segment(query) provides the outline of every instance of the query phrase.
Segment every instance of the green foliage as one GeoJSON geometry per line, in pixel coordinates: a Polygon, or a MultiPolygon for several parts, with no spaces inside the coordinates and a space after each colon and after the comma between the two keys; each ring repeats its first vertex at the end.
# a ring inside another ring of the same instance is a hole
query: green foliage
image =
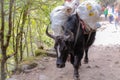
{"type": "MultiPolygon", "coordinates": [[[[9,46],[7,50],[9,51],[7,51],[8,53],[6,54],[10,55],[14,53],[13,50],[13,37],[16,37],[18,33],[19,33],[22,26],[23,10],[28,7],[28,12],[26,13],[30,16],[28,17],[27,15],[26,20],[26,22],[23,29],[24,33],[27,34],[27,37],[25,36],[22,37],[24,38],[22,39],[27,38],[27,41],[29,45],[30,41],[31,40],[33,44],[34,43],[37,43],[35,42],[40,41],[44,43],[48,46],[53,46],[53,40],[46,36],[45,32],[46,28],[46,26],[48,26],[50,22],[49,18],[49,14],[53,8],[59,5],[62,5],[63,3],[63,1],[57,0],[29,0],[31,1],[27,0],[16,0],[15,3],[15,8],[14,7],[13,10],[14,26],[13,25],[14,29],[14,35],[11,36],[10,46],[9,46]],[[31,28],[31,33],[30,30],[30,26],[31,28]],[[31,35],[32,39],[32,40],[30,38],[31,35]],[[14,8],[15,9],[15,13],[14,10],[14,8]],[[28,27],[28,31],[27,29],[28,27]]],[[[6,24],[5,32],[9,31],[8,30],[8,13],[7,11],[9,7],[9,5],[10,4],[5,4],[5,9],[6,19],[5,26],[6,24]]],[[[25,41],[23,40],[23,44],[25,44],[25,41]]],[[[6,3],[8,3],[8,1],[6,0],[6,3]]],[[[7,34],[6,32],[5,34],[7,34]]]]}
{"type": "Polygon", "coordinates": [[[45,50],[41,49],[37,49],[35,52],[35,56],[41,56],[39,55],[46,56],[47,54],[47,52],[45,50]]]}
{"type": "MultiPolygon", "coordinates": [[[[12,25],[11,36],[10,40],[9,45],[6,52],[7,52],[6,56],[10,56],[10,58],[8,59],[6,68],[8,69],[8,74],[13,68],[17,67],[14,65],[18,64],[16,63],[16,59],[18,59],[19,62],[20,60],[20,50],[21,46],[20,43],[20,39],[22,39],[21,42],[22,42],[23,58],[29,58],[32,52],[35,53],[36,56],[41,55],[46,56],[46,51],[40,49],[36,50],[39,45],[38,46],[38,42],[40,42],[44,44],[49,47],[52,46],[53,46],[54,41],[50,38],[46,36],[45,31],[47,26],[50,25],[50,17],[49,15],[51,11],[54,8],[59,5],[61,5],[63,4],[63,0],[14,0],[14,4],[12,10],[12,25]],[[17,54],[17,56],[19,58],[14,59],[16,56],[16,55],[13,54],[17,54]],[[17,48],[18,45],[18,50],[15,48],[17,48]],[[14,52],[17,50],[17,53],[14,52]],[[21,36],[22,34],[22,38],[20,38],[21,36]],[[14,66],[16,67],[13,67],[14,66]]],[[[5,40],[7,40],[6,36],[7,36],[9,29],[9,6],[10,0],[3,0],[5,1],[4,6],[5,21],[4,34],[5,44],[7,41],[5,40]]],[[[0,61],[2,57],[1,52],[1,48],[0,50],[0,61]]],[[[0,16],[0,26],[1,24],[1,15],[0,16]]],[[[0,9],[0,15],[1,13],[1,11],[0,9]]],[[[32,59],[29,60],[32,61],[32,59]]],[[[0,28],[1,30],[1,25],[0,28]]]]}
{"type": "Polygon", "coordinates": [[[24,58],[23,61],[21,61],[19,65],[28,64],[35,62],[33,61],[36,60],[36,57],[27,57],[29,58],[24,58]]]}

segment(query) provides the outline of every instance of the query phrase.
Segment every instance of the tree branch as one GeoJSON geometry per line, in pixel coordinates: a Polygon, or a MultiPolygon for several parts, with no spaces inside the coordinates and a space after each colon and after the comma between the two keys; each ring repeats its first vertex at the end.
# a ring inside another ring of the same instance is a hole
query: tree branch
{"type": "Polygon", "coordinates": [[[1,47],[2,48],[4,44],[4,0],[2,0],[0,1],[1,3],[1,24],[0,35],[1,47]]]}
{"type": "Polygon", "coordinates": [[[15,0],[10,0],[9,9],[9,25],[8,23],[9,28],[7,36],[7,40],[5,46],[8,47],[10,40],[12,28],[12,9],[14,1],[15,0]]]}

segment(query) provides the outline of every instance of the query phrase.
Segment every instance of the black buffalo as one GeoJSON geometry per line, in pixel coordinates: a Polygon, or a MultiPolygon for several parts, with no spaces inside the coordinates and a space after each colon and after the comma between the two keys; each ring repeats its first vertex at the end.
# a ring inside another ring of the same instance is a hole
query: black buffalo
{"type": "Polygon", "coordinates": [[[96,31],[88,32],[90,33],[85,34],[85,29],[83,28],[83,24],[82,24],[80,19],[77,14],[73,14],[75,15],[71,15],[68,19],[66,23],[65,21],[65,25],[63,26],[64,34],[63,36],[55,36],[49,33],[48,31],[48,27],[47,26],[46,33],[50,38],[51,38],[55,40],[55,44],[54,48],[55,48],[57,54],[57,58],[56,65],[58,68],[62,68],[65,67],[66,59],[67,61],[68,56],[70,57],[70,61],[74,68],[74,74],[75,80],[79,80],[79,74],[78,70],[80,65],[81,65],[81,61],[83,57],[84,52],[85,52],[85,56],[84,61],[86,63],[88,63],[88,52],[89,48],[93,43],[95,39],[96,31]]]}

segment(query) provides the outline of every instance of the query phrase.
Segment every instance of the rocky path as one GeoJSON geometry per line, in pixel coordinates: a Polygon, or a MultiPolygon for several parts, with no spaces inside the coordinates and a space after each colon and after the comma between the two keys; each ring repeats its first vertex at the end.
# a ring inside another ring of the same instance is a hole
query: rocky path
{"type": "MultiPolygon", "coordinates": [[[[110,46],[112,47],[105,46],[107,47],[101,46],[92,46],[90,49],[89,53],[89,57],[90,61],[89,64],[86,64],[82,63],[82,65],[79,70],[80,74],[80,79],[83,80],[120,80],[120,75],[119,77],[120,73],[120,46],[110,46]]],[[[56,60],[56,58],[46,57],[41,60],[37,61],[39,65],[34,69],[30,71],[32,72],[24,73],[20,73],[19,75],[15,75],[12,77],[16,79],[14,80],[73,80],[73,68],[72,66],[68,61],[65,68],[61,69],[56,68],[55,62],[56,60]]]]}
{"type": "MultiPolygon", "coordinates": [[[[96,40],[92,46],[91,47],[89,51],[89,58],[90,60],[88,64],[84,64],[82,61],[82,65],[79,70],[80,76],[80,80],[120,80],[120,28],[117,30],[115,29],[114,24],[110,24],[107,22],[103,23],[101,23],[102,25],[102,27],[97,31],[96,40]]],[[[46,57],[45,58],[36,60],[36,61],[39,65],[35,68],[30,71],[31,72],[25,73],[21,73],[18,75],[13,75],[13,79],[11,80],[73,80],[73,68],[72,66],[68,61],[65,68],[61,69],[56,68],[56,58],[46,57]]]]}

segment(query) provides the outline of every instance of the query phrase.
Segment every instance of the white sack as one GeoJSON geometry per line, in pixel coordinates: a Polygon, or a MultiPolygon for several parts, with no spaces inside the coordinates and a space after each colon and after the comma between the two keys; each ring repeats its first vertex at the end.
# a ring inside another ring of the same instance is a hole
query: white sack
{"type": "Polygon", "coordinates": [[[101,12],[101,6],[97,3],[93,1],[88,1],[90,0],[86,1],[80,4],[77,9],[76,11],[81,19],[87,24],[88,24],[90,28],[95,29],[93,30],[97,29],[97,25],[98,23],[97,22],[99,21],[102,10],[101,12]],[[96,25],[96,23],[97,23],[97,24],[96,25]]]}
{"type": "Polygon", "coordinates": [[[80,0],[72,0],[68,2],[67,0],[64,4],[66,6],[68,6],[72,8],[72,12],[75,12],[75,9],[79,6],[80,0]]]}
{"type": "Polygon", "coordinates": [[[67,20],[68,18],[69,15],[70,17],[72,9],[70,7],[66,6],[59,6],[52,10],[52,12],[50,13],[51,27],[53,31],[56,36],[64,34],[63,33],[62,27],[67,20]]]}

